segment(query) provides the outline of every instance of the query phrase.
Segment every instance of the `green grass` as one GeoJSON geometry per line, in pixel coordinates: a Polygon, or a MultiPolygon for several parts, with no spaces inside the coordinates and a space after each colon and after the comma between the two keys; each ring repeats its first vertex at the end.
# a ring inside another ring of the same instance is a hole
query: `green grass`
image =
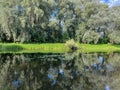
{"type": "Polygon", "coordinates": [[[80,48],[80,51],[83,52],[109,52],[107,53],[112,52],[120,52],[120,45],[116,45],[106,44],[95,44],[97,45],[93,44],[79,44],[80,48]]]}
{"type": "Polygon", "coordinates": [[[10,43],[0,43],[0,53],[39,53],[37,52],[46,53],[64,53],[68,51],[69,51],[69,47],[68,49],[64,44],[60,43],[56,43],[54,44],[50,43],[44,44],[46,43],[42,44],[24,44],[10,43]]]}
{"type": "MultiPolygon", "coordinates": [[[[10,43],[0,43],[0,53],[39,53],[37,52],[44,53],[64,53],[69,51],[69,49],[67,46],[66,47],[64,43],[57,43],[51,44],[53,43],[36,44],[26,44],[10,43]]],[[[79,51],[82,52],[109,52],[107,53],[112,52],[120,52],[120,45],[116,45],[104,44],[96,44],[98,45],[90,44],[79,44],[79,51]]]]}

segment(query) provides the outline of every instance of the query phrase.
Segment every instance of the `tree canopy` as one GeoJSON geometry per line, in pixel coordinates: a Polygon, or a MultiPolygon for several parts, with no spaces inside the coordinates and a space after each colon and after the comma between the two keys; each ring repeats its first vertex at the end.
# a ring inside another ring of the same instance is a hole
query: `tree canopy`
{"type": "Polygon", "coordinates": [[[105,43],[120,44],[120,34],[119,36],[120,30],[120,8],[119,6],[111,8],[110,8],[105,4],[99,2],[101,1],[97,0],[1,0],[0,3],[0,42],[10,42],[33,43],[37,42],[38,43],[44,43],[49,42],[53,43],[58,42],[65,42],[66,40],[73,39],[78,41],[81,43],[105,43]]]}

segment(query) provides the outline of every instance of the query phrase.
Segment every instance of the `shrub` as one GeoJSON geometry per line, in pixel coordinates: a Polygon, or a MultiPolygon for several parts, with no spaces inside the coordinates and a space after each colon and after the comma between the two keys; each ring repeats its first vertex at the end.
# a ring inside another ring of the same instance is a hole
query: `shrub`
{"type": "Polygon", "coordinates": [[[71,39],[67,41],[66,41],[65,45],[72,51],[76,51],[78,48],[78,46],[76,42],[72,39],[71,39]]]}

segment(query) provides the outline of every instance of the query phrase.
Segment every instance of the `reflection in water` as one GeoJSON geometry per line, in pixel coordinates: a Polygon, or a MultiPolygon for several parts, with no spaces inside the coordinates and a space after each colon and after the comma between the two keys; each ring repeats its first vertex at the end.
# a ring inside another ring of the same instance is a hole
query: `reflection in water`
{"type": "Polygon", "coordinates": [[[112,53],[108,55],[109,54],[101,53],[91,53],[87,54],[83,53],[68,53],[66,54],[14,54],[1,54],[0,57],[0,90],[119,90],[119,86],[118,84],[120,80],[119,74],[120,68],[119,63],[120,65],[120,53],[112,53]]]}

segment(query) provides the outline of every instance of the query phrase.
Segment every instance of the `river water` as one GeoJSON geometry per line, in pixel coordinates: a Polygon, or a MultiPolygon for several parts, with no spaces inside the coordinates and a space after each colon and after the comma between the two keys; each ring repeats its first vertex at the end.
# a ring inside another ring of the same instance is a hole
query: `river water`
{"type": "Polygon", "coordinates": [[[45,54],[41,53],[21,54],[0,54],[0,90],[120,90],[120,84],[119,86],[120,78],[120,53],[81,53],[73,52],[75,53],[55,54],[51,53],[45,54]]]}

